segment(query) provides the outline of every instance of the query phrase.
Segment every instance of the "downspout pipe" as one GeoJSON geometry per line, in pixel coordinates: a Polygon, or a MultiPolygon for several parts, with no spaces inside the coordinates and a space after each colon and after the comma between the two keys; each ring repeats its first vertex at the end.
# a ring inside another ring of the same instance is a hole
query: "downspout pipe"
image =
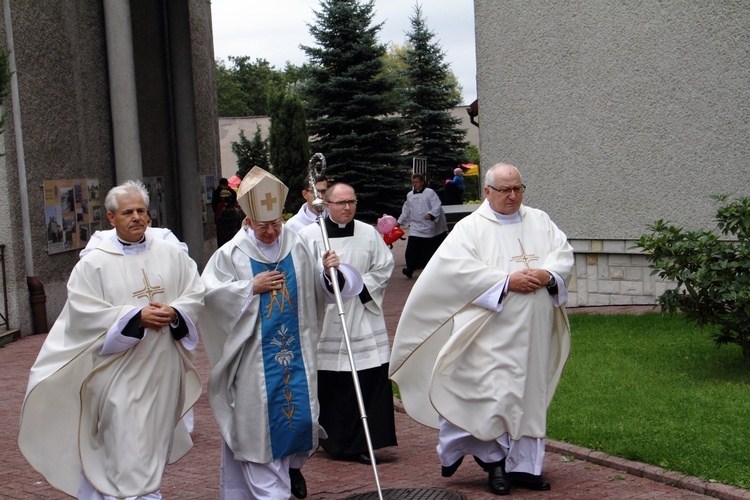
{"type": "Polygon", "coordinates": [[[10,0],[3,0],[7,48],[9,52],[9,69],[11,73],[11,94],[19,187],[21,215],[22,236],[24,252],[24,263],[31,307],[33,334],[49,332],[46,310],[46,298],[42,282],[34,276],[34,265],[32,247],[29,204],[21,114],[16,62],[15,58],[14,41],[10,4],[10,0]]]}

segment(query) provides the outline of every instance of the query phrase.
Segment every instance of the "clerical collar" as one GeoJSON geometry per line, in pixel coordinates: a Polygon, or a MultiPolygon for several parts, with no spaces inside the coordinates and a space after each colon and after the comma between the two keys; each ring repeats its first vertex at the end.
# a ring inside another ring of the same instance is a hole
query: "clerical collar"
{"type": "Polygon", "coordinates": [[[335,222],[331,220],[330,216],[325,219],[326,228],[328,233],[329,238],[333,238],[348,237],[354,236],[354,220],[353,220],[346,224],[340,224],[335,222]]]}
{"type": "Polygon", "coordinates": [[[119,242],[122,246],[130,246],[139,245],[145,243],[146,240],[145,233],[138,242],[128,242],[123,240],[118,236],[117,238],[119,242]]]}
{"type": "Polygon", "coordinates": [[[522,216],[521,218],[520,210],[512,214],[507,215],[496,212],[492,210],[498,222],[502,225],[516,224],[522,222],[522,216]]]}
{"type": "Polygon", "coordinates": [[[257,238],[252,230],[247,231],[251,234],[257,247],[269,261],[277,261],[280,251],[281,246],[280,241],[281,235],[273,242],[269,244],[262,241],[257,238]]]}
{"type": "Polygon", "coordinates": [[[414,189],[413,192],[415,194],[420,194],[424,192],[425,188],[426,187],[422,187],[422,188],[418,190],[419,189],[414,189]]]}

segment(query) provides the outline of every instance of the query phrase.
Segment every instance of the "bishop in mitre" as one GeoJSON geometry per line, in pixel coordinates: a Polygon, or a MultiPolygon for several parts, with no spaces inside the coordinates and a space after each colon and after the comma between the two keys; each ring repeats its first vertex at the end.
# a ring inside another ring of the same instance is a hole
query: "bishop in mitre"
{"type": "Polygon", "coordinates": [[[220,493],[222,498],[289,498],[290,493],[301,499],[307,495],[306,483],[300,469],[326,435],[318,421],[320,410],[317,395],[317,364],[316,353],[325,303],[334,301],[329,275],[334,268],[344,301],[357,296],[363,288],[362,278],[354,267],[340,263],[335,251],[321,252],[313,242],[301,236],[283,224],[283,209],[288,189],[278,178],[256,166],[244,178],[238,189],[238,202],[247,216],[246,223],[229,242],[216,250],[201,275],[206,287],[206,319],[200,328],[212,369],[208,385],[209,401],[222,434],[222,451],[220,493]]]}

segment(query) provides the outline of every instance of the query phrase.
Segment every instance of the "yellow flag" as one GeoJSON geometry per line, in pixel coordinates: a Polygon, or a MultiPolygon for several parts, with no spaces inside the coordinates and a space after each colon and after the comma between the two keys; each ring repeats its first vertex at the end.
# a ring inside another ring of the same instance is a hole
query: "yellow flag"
{"type": "Polygon", "coordinates": [[[475,164],[466,164],[462,165],[465,166],[470,167],[464,172],[464,176],[479,176],[479,166],[475,164]]]}

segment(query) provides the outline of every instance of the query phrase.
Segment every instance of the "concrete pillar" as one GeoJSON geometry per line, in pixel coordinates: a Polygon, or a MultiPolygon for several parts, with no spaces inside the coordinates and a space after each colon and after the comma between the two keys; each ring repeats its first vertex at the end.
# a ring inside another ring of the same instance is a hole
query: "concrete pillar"
{"type": "Polygon", "coordinates": [[[108,66],[116,177],[117,184],[133,179],[142,179],[143,175],[138,116],[135,70],[134,64],[130,0],[103,0],[108,61],[108,66]]]}
{"type": "Polygon", "coordinates": [[[190,20],[188,3],[183,1],[168,0],[167,7],[169,34],[170,61],[172,71],[171,80],[173,87],[175,131],[181,225],[182,238],[188,245],[191,257],[198,263],[203,262],[203,234],[200,193],[199,163],[198,159],[196,117],[195,113],[191,41],[190,34],[190,20]]]}

